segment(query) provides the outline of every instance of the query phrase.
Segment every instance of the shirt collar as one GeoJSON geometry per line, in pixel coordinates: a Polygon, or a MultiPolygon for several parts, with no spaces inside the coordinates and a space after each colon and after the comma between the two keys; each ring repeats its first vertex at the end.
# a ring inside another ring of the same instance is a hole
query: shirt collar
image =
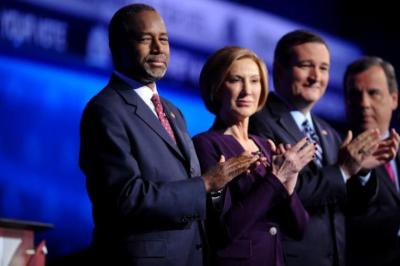
{"type": "Polygon", "coordinates": [[[115,75],[122,79],[125,82],[132,88],[134,92],[138,94],[138,95],[150,109],[158,118],[153,102],[151,100],[153,94],[158,94],[156,84],[154,84],[154,89],[151,88],[136,81],[117,71],[114,71],[115,75]]]}
{"type": "Polygon", "coordinates": [[[390,135],[389,131],[387,131],[383,134],[382,139],[385,139],[390,137],[390,135]]]}
{"type": "Polygon", "coordinates": [[[116,70],[114,70],[114,74],[120,78],[129,85],[132,89],[141,91],[144,90],[150,90],[151,94],[151,95],[156,94],[158,94],[157,87],[155,83],[154,84],[154,89],[153,89],[148,86],[144,85],[141,83],[135,80],[130,78],[122,73],[116,70]]]}
{"type": "Polygon", "coordinates": [[[304,114],[301,112],[297,110],[294,110],[290,111],[290,114],[295,121],[296,124],[301,131],[303,128],[302,123],[307,119],[312,129],[315,130],[312,119],[310,111],[309,113],[304,114]]]}

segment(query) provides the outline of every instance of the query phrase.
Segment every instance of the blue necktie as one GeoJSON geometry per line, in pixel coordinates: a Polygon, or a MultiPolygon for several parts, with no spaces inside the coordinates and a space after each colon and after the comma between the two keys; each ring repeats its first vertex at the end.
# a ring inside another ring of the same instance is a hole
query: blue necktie
{"type": "Polygon", "coordinates": [[[304,134],[311,140],[309,141],[315,142],[316,144],[316,149],[314,161],[319,168],[323,167],[322,166],[322,158],[323,160],[322,153],[323,155],[322,147],[321,147],[318,135],[316,133],[310,125],[309,121],[306,118],[302,124],[304,134]]]}

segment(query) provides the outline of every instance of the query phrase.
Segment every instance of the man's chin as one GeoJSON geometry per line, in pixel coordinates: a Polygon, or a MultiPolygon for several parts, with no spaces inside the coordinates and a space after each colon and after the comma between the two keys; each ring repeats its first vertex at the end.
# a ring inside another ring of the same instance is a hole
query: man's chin
{"type": "Polygon", "coordinates": [[[371,123],[365,122],[363,123],[362,123],[361,127],[362,131],[370,130],[372,129],[376,129],[377,127],[378,126],[374,123],[371,123]]]}
{"type": "Polygon", "coordinates": [[[312,106],[315,104],[320,100],[321,96],[320,94],[316,95],[312,95],[306,94],[308,95],[300,95],[297,97],[295,97],[294,102],[300,102],[303,104],[301,105],[312,106]]]}
{"type": "Polygon", "coordinates": [[[166,69],[164,70],[160,70],[154,71],[150,70],[146,70],[147,76],[147,78],[153,82],[157,81],[161,79],[165,76],[166,70],[166,69]]]}

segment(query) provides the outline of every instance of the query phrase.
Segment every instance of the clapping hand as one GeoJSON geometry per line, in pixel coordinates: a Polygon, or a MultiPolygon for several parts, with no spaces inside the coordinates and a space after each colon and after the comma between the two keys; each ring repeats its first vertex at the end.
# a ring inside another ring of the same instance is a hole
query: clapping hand
{"type": "Polygon", "coordinates": [[[304,138],[292,146],[293,145],[287,144],[279,144],[277,148],[272,141],[268,140],[272,152],[273,152],[271,169],[273,174],[280,180],[287,190],[289,194],[293,193],[297,180],[298,173],[300,172],[302,168],[306,165],[314,158],[316,149],[314,144],[309,143],[308,139],[305,136],[304,138]]]}
{"type": "Polygon", "coordinates": [[[223,155],[221,155],[219,162],[208,170],[203,176],[204,181],[207,193],[208,192],[216,191],[222,188],[230,181],[235,177],[248,170],[251,164],[252,164],[261,158],[259,155],[253,155],[249,152],[245,152],[240,155],[235,157],[231,157],[227,161],[223,155]]]}
{"type": "Polygon", "coordinates": [[[348,131],[348,133],[345,139],[340,148],[338,161],[341,168],[346,174],[348,178],[357,174],[362,170],[367,169],[371,169],[377,166],[382,159],[382,152],[387,149],[383,147],[387,146],[382,143],[380,151],[379,148],[378,150],[380,142],[379,138],[380,134],[378,129],[371,129],[365,131],[353,139],[352,131],[348,131]]]}
{"type": "Polygon", "coordinates": [[[362,166],[362,171],[368,171],[393,159],[396,155],[399,148],[400,137],[399,136],[395,129],[392,129],[389,137],[379,142],[375,151],[363,161],[362,166]]]}

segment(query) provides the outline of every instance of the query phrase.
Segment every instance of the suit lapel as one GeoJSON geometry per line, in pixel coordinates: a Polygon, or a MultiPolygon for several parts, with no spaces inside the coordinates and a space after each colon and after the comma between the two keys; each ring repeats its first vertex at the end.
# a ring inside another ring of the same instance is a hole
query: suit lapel
{"type": "Polygon", "coordinates": [[[400,195],[398,191],[396,190],[395,186],[391,180],[384,166],[380,166],[375,169],[377,176],[377,177],[381,177],[379,179],[382,185],[386,187],[390,192],[399,204],[400,204],[400,195]]]}
{"type": "Polygon", "coordinates": [[[267,106],[270,110],[270,112],[274,118],[277,124],[281,128],[276,132],[285,132],[281,136],[282,142],[294,144],[293,143],[298,141],[305,136],[300,130],[294,120],[290,114],[290,110],[282,100],[278,96],[273,93],[269,95],[267,106]]]}
{"type": "Polygon", "coordinates": [[[185,158],[180,151],[177,145],[176,145],[163,127],[158,119],[150,109],[136,93],[133,89],[126,84],[114,75],[111,79],[109,86],[113,88],[118,92],[128,105],[135,107],[135,115],[138,117],[156,133],[159,137],[163,139],[166,144],[170,146],[180,157],[185,158]]]}
{"type": "MultiPolygon", "coordinates": [[[[268,104],[271,114],[276,118],[277,124],[282,128],[276,132],[285,132],[283,133],[279,133],[281,138],[283,142],[290,143],[298,142],[302,138],[306,135],[302,132],[299,128],[290,114],[290,110],[282,100],[278,96],[273,93],[272,92],[269,96],[268,104]]],[[[333,137],[329,135],[332,134],[329,130],[326,130],[320,121],[312,116],[315,129],[320,139],[320,144],[323,150],[323,159],[324,163],[331,164],[335,163],[336,158],[336,154],[331,153],[332,148],[335,143],[332,143],[333,137]]]]}
{"type": "Polygon", "coordinates": [[[278,119],[278,123],[286,133],[292,137],[295,142],[297,142],[305,136],[303,132],[301,132],[291,115],[287,112],[288,113],[283,113],[282,116],[278,119]]]}
{"type": "Polygon", "coordinates": [[[175,134],[176,139],[178,143],[182,149],[187,158],[190,160],[190,153],[188,145],[187,146],[188,141],[185,137],[186,133],[181,130],[177,124],[176,115],[167,105],[163,104],[164,111],[166,115],[175,134]]]}

